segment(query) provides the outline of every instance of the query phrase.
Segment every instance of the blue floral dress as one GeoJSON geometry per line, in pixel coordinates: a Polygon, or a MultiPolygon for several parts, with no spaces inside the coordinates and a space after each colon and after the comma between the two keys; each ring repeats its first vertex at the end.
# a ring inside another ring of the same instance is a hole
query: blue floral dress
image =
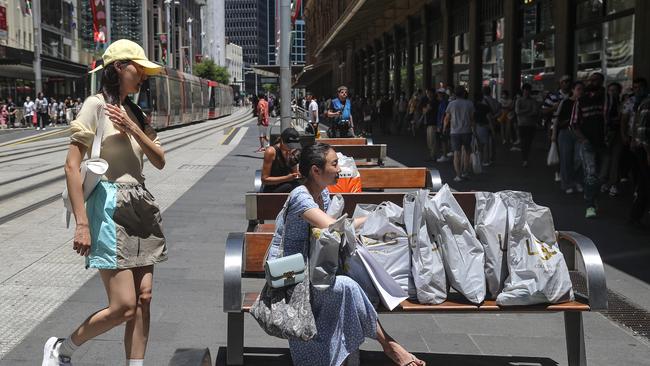
{"type": "MultiPolygon", "coordinates": [[[[346,276],[336,276],[335,282],[328,290],[320,291],[312,288],[311,295],[312,310],[315,317],[318,334],[311,341],[288,340],[294,365],[337,366],[342,364],[350,353],[356,351],[364,341],[365,337],[376,339],[377,313],[363,291],[355,281],[346,276]]],[[[300,185],[291,192],[286,208],[286,224],[283,211],[276,217],[276,229],[269,253],[269,260],[278,257],[282,234],[285,229],[284,256],[300,253],[306,258],[309,250],[309,224],[302,216],[307,210],[319,207],[305,186],[300,185]]],[[[330,203],[329,192],[326,188],[321,194],[324,205],[322,209],[326,210],[330,203]]]]}

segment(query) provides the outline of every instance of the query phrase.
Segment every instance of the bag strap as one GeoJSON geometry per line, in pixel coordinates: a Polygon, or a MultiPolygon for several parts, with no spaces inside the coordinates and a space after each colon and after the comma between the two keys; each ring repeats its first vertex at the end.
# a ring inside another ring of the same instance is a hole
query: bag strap
{"type": "MultiPolygon", "coordinates": [[[[104,109],[104,104],[100,108],[100,109],[97,121],[97,126],[94,137],[91,152],[91,158],[95,159],[99,158],[104,131],[104,118],[105,114],[104,109]]],[[[98,96],[97,98],[101,100],[98,96]]]]}

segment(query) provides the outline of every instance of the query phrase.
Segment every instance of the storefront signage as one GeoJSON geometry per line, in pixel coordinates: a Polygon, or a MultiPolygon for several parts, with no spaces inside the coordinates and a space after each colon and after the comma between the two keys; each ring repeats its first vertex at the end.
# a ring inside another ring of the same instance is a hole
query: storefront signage
{"type": "Polygon", "coordinates": [[[259,81],[263,84],[278,84],[278,78],[276,77],[261,77],[259,81]]]}
{"type": "Polygon", "coordinates": [[[0,39],[7,39],[8,35],[7,19],[6,14],[6,7],[2,6],[0,6],[0,39]]]}

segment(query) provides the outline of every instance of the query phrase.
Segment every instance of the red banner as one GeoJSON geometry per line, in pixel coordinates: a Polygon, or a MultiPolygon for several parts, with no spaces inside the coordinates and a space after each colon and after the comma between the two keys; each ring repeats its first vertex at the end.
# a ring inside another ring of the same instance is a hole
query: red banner
{"type": "Polygon", "coordinates": [[[4,38],[6,39],[8,34],[7,30],[8,30],[7,26],[6,7],[2,6],[0,6],[0,38],[4,38]]]}
{"type": "Polygon", "coordinates": [[[106,10],[106,5],[105,0],[90,0],[93,19],[93,34],[94,42],[99,43],[106,43],[107,37],[106,10]]]}

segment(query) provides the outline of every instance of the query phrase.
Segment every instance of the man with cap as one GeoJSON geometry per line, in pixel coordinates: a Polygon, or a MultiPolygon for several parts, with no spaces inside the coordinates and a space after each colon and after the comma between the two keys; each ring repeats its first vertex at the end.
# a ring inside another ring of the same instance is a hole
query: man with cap
{"type": "Polygon", "coordinates": [[[287,128],[281,133],[280,140],[276,144],[269,147],[265,150],[262,171],[262,176],[263,192],[268,193],[285,193],[290,192],[299,185],[299,180],[301,176],[298,170],[299,155],[301,148],[300,137],[298,132],[293,128],[287,128]]]}

